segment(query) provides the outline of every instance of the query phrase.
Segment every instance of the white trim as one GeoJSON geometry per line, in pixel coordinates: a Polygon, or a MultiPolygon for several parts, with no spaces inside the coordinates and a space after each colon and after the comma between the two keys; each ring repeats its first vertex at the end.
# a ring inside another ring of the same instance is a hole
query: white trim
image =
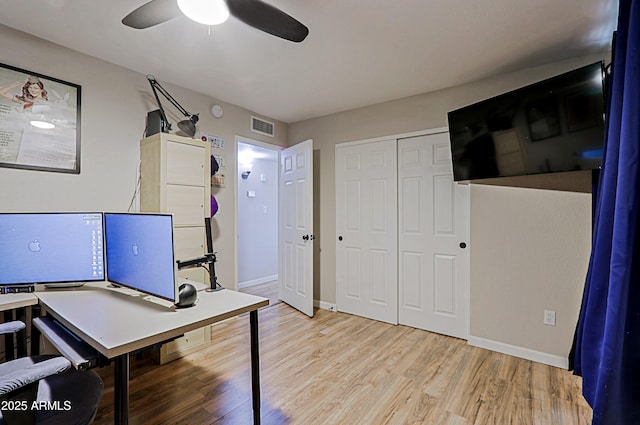
{"type": "Polygon", "coordinates": [[[264,148],[273,150],[279,152],[286,148],[285,147],[271,143],[257,140],[245,136],[239,135],[235,135],[236,149],[237,151],[237,144],[240,143],[253,145],[264,148]]]}
{"type": "Polygon", "coordinates": [[[272,282],[278,280],[278,275],[276,274],[277,275],[268,276],[243,282],[239,282],[238,284],[238,288],[245,288],[258,285],[260,284],[272,282]]]}
{"type": "Polygon", "coordinates": [[[314,307],[334,312],[338,311],[337,310],[336,305],[334,304],[318,300],[314,300],[314,307]]]}
{"type": "Polygon", "coordinates": [[[467,339],[469,345],[525,359],[568,370],[568,356],[559,356],[546,353],[526,348],[486,339],[471,336],[467,339]]]}
{"type": "Polygon", "coordinates": [[[412,132],[378,137],[338,143],[334,147],[340,147],[354,145],[383,141],[394,139],[396,140],[406,138],[435,134],[441,133],[445,133],[449,131],[448,127],[441,127],[437,128],[412,132]]]}

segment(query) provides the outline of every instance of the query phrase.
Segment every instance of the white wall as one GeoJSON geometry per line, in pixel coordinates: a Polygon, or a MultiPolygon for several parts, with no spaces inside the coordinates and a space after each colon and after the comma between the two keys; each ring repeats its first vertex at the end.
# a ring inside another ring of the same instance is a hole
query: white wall
{"type": "Polygon", "coordinates": [[[244,286],[271,281],[278,277],[278,162],[262,159],[254,159],[252,172],[245,181],[240,176],[242,170],[238,170],[238,281],[240,286],[244,286]],[[254,193],[255,197],[248,197],[250,190],[254,193]]]}
{"type": "MultiPolygon", "coordinates": [[[[77,175],[5,168],[0,167],[0,211],[76,211],[81,210],[126,211],[133,195],[136,182],[139,157],[139,142],[143,135],[146,113],[157,108],[145,75],[108,63],[0,25],[0,62],[81,85],[81,173],[77,175]]],[[[268,117],[264,117],[275,124],[275,138],[267,137],[250,131],[251,111],[160,81],[170,94],[192,113],[201,112],[197,130],[218,135],[226,140],[226,149],[219,152],[224,156],[227,166],[219,171],[227,176],[225,188],[212,188],[220,205],[220,209],[213,222],[215,244],[218,255],[216,271],[223,286],[232,288],[236,287],[235,180],[235,159],[234,138],[238,135],[281,146],[286,144],[287,124],[268,117]],[[224,106],[224,116],[216,120],[209,111],[214,102],[224,106]]],[[[174,125],[180,118],[169,103],[162,103],[174,125]]]]}
{"type": "MultiPolygon", "coordinates": [[[[470,332],[473,344],[565,367],[578,315],[591,247],[591,194],[587,193],[479,185],[471,185],[471,317],[470,332]],[[556,327],[543,324],[544,310],[556,311],[556,327]]],[[[590,183],[590,173],[586,173],[586,180],[590,183]]]]}

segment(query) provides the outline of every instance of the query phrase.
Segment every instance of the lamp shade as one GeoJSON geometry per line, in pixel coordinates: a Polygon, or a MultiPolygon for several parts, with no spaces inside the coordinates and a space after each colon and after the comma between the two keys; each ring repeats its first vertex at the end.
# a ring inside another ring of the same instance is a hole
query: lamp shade
{"type": "Polygon", "coordinates": [[[207,25],[216,25],[224,23],[229,18],[229,11],[225,1],[223,0],[177,0],[178,6],[184,15],[196,22],[207,25]]]}
{"type": "Polygon", "coordinates": [[[177,123],[179,129],[184,133],[190,137],[192,137],[195,135],[196,129],[195,123],[191,120],[184,120],[177,123]]]}

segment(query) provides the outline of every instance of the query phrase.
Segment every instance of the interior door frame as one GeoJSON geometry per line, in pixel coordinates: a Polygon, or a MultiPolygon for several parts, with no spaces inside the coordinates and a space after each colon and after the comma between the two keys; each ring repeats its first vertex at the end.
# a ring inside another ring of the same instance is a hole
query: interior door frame
{"type": "MultiPolygon", "coordinates": [[[[240,143],[252,145],[262,148],[269,149],[275,151],[278,157],[277,160],[279,167],[280,159],[280,152],[284,149],[281,146],[267,143],[252,139],[243,136],[235,135],[234,140],[234,152],[235,156],[234,161],[233,168],[234,196],[235,213],[234,216],[234,239],[235,245],[234,268],[234,278],[233,280],[234,290],[238,291],[238,279],[239,273],[238,268],[239,264],[238,260],[239,256],[238,231],[238,216],[239,212],[238,191],[239,184],[238,179],[238,144],[240,143]]],[[[280,186],[279,173],[277,173],[277,180],[276,184],[278,189],[278,204],[280,195],[279,191],[280,186]]],[[[278,207],[278,215],[282,214],[278,207]]]]}

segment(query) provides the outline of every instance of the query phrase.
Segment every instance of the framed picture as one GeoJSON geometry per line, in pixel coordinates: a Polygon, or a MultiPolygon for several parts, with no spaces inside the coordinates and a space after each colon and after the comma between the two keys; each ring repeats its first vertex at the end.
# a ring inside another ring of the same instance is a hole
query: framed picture
{"type": "Polygon", "coordinates": [[[81,89],[79,85],[0,63],[0,166],[14,168],[80,174],[80,109],[81,89]]]}
{"type": "Polygon", "coordinates": [[[565,99],[565,106],[568,132],[573,132],[595,127],[598,123],[597,119],[596,104],[594,97],[588,92],[580,92],[567,96],[565,99]]]}
{"type": "Polygon", "coordinates": [[[555,97],[551,96],[531,102],[526,107],[526,114],[528,126],[532,141],[536,141],[549,138],[560,135],[561,131],[557,101],[555,97]]]}

